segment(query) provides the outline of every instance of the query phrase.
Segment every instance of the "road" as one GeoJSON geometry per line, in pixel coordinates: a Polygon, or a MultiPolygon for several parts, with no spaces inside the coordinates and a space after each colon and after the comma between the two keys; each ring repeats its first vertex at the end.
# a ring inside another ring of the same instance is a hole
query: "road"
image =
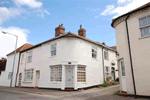
{"type": "Polygon", "coordinates": [[[60,100],[62,99],[58,99],[49,97],[40,96],[36,95],[32,95],[20,93],[9,92],[7,91],[1,91],[0,89],[0,100],[60,100]]]}

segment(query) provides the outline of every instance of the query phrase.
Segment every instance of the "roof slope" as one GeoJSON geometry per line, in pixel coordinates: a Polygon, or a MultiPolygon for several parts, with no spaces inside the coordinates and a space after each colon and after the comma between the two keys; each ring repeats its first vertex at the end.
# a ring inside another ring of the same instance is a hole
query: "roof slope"
{"type": "Polygon", "coordinates": [[[115,46],[111,46],[113,47],[109,47],[115,50],[117,50],[117,47],[115,46]]]}
{"type": "MultiPolygon", "coordinates": [[[[24,50],[33,46],[33,45],[26,43],[25,44],[18,48],[17,48],[16,52],[18,52],[24,50]]],[[[11,54],[15,53],[15,50],[13,51],[8,54],[7,55],[7,56],[11,54]]]]}
{"type": "Polygon", "coordinates": [[[130,14],[140,10],[144,9],[148,7],[150,7],[150,2],[146,3],[146,4],[139,7],[131,11],[120,16],[112,20],[111,26],[113,27],[113,23],[118,19],[122,17],[130,14]]]}
{"type": "Polygon", "coordinates": [[[64,37],[68,37],[69,36],[70,37],[74,37],[79,38],[84,40],[95,44],[103,47],[116,52],[116,50],[107,46],[102,44],[98,42],[93,41],[84,37],[78,35],[71,32],[66,33],[61,35],[48,40],[38,44],[27,49],[20,51],[22,52],[26,51],[39,46],[45,43],[58,39],[64,37]]]}

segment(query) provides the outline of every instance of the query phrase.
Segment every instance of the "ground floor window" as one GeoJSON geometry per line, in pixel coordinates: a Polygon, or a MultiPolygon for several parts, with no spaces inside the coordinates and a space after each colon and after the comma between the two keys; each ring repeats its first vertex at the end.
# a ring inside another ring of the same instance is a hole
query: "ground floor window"
{"type": "Polygon", "coordinates": [[[9,72],[8,75],[8,79],[12,79],[12,72],[9,72]]]}
{"type": "Polygon", "coordinates": [[[25,70],[24,77],[24,81],[32,81],[33,79],[33,69],[28,69],[30,70],[25,70]]]}
{"type": "Polygon", "coordinates": [[[86,82],[86,67],[84,66],[78,66],[77,71],[77,82],[86,82]]]}
{"type": "Polygon", "coordinates": [[[62,66],[51,66],[50,69],[50,81],[53,82],[61,82],[62,80],[62,66]]]}
{"type": "Polygon", "coordinates": [[[105,66],[105,76],[108,77],[110,76],[110,67],[109,66],[105,66]]]}

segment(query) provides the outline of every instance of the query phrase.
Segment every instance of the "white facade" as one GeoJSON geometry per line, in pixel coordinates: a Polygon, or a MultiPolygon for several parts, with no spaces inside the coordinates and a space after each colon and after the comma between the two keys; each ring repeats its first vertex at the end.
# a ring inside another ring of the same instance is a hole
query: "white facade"
{"type": "MultiPolygon", "coordinates": [[[[21,53],[21,56],[24,55],[23,63],[19,63],[19,70],[17,82],[17,87],[19,84],[19,75],[22,74],[22,77],[20,82],[22,87],[36,87],[34,86],[45,88],[56,88],[64,90],[66,88],[73,88],[75,89],[87,87],[102,84],[103,82],[103,72],[102,51],[102,47],[99,46],[93,43],[91,43],[81,39],[72,37],[65,37],[58,39],[42,44],[39,46],[29,50],[21,53]],[[56,81],[58,82],[51,81],[52,74],[51,71],[51,66],[56,66],[54,65],[61,66],[62,70],[61,80],[60,82],[56,81]],[[85,82],[77,82],[78,78],[77,75],[78,70],[78,66],[85,66],[86,80],[85,82]],[[32,81],[25,81],[25,70],[30,70],[28,69],[33,69],[33,77],[32,81]],[[52,44],[56,44],[56,56],[51,56],[51,46],[52,44]],[[92,57],[92,47],[98,48],[97,49],[97,55],[96,59],[92,57]],[[28,56],[29,51],[32,51],[32,62],[28,62],[28,56]],[[72,76],[71,81],[72,82],[67,82],[71,79],[66,75],[72,76]],[[70,73],[67,72],[72,72],[70,73]]],[[[112,66],[116,69],[119,69],[117,68],[117,62],[116,55],[115,51],[109,50],[108,49],[109,55],[109,60],[105,61],[104,62],[105,66],[107,66],[112,67],[111,63],[113,59],[116,64],[116,65],[112,66]]],[[[116,77],[118,77],[117,73],[116,72],[116,77]]]]}
{"type": "MultiPolygon", "coordinates": [[[[14,54],[11,54],[7,56],[6,70],[4,71],[2,71],[0,78],[0,86],[10,86],[11,78],[10,80],[9,73],[13,72],[12,71],[14,58],[14,54]]],[[[17,71],[19,58],[19,52],[17,52],[16,55],[16,57],[14,69],[13,79],[12,83],[12,87],[15,87],[15,84],[17,71]]]]}

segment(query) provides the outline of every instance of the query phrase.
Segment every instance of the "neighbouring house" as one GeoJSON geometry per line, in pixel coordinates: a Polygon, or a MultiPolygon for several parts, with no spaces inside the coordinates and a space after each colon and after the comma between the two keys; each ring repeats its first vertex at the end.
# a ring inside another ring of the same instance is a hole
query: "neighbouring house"
{"type": "Polygon", "coordinates": [[[112,77],[112,80],[115,80],[118,76],[118,72],[116,72],[117,68],[117,63],[116,50],[105,45],[105,43],[102,44],[98,42],[95,42],[86,38],[86,30],[81,27],[80,25],[80,29],[78,31],[78,35],[71,32],[69,32],[65,33],[65,29],[62,24],[55,28],[55,37],[51,39],[44,42],[38,44],[27,49],[21,51],[21,57],[19,65],[19,69],[16,86],[23,87],[31,87],[50,88],[59,89],[63,90],[67,88],[71,88],[75,90],[92,86],[103,84],[106,79],[106,77],[112,77]]]}
{"type": "Polygon", "coordinates": [[[7,59],[5,58],[1,58],[0,61],[0,75],[1,77],[1,72],[4,71],[5,71],[6,67],[6,65],[7,59]]]}
{"type": "Polygon", "coordinates": [[[120,91],[124,91],[128,94],[133,95],[135,94],[145,96],[150,96],[150,77],[149,79],[150,71],[150,25],[150,2],[138,8],[123,15],[122,15],[117,18],[113,20],[111,25],[115,28],[116,35],[117,49],[118,54],[119,52],[118,61],[119,69],[120,73],[119,74],[121,86],[120,84],[120,91]]]}
{"type": "MultiPolygon", "coordinates": [[[[7,54],[7,61],[5,70],[1,71],[0,80],[0,86],[10,86],[10,82],[12,77],[12,72],[14,57],[15,51],[10,52],[12,53],[7,54]]],[[[16,56],[14,70],[12,83],[12,87],[15,87],[16,79],[17,72],[18,68],[18,64],[20,57],[20,51],[28,48],[34,46],[32,45],[27,43],[21,46],[22,47],[17,48],[16,52],[16,56]]]]}

